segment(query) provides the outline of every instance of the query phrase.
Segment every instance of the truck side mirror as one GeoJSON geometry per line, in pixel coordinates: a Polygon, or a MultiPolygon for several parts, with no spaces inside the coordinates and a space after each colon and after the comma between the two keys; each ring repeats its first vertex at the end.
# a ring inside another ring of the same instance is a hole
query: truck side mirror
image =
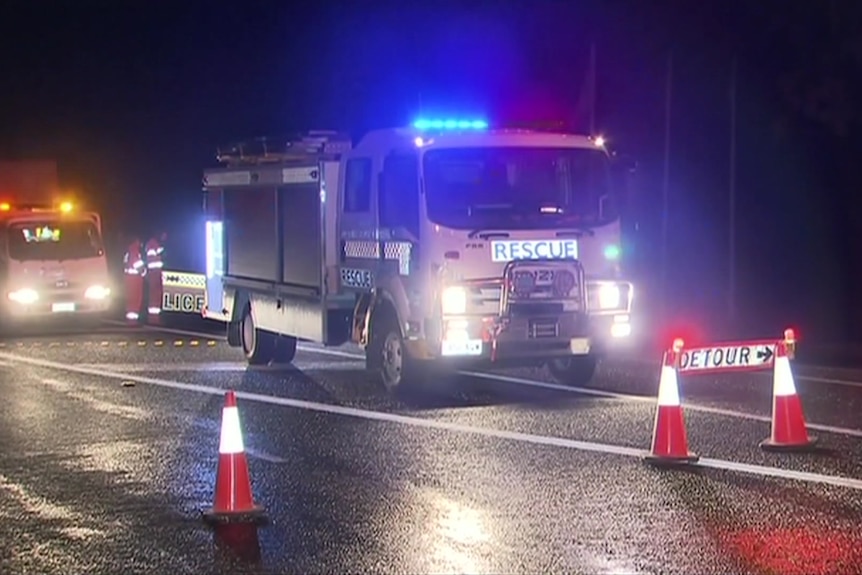
{"type": "Polygon", "coordinates": [[[628,155],[619,155],[615,154],[612,159],[611,168],[613,180],[613,185],[620,208],[627,210],[631,209],[636,205],[638,194],[637,178],[638,164],[635,157],[628,155]]]}

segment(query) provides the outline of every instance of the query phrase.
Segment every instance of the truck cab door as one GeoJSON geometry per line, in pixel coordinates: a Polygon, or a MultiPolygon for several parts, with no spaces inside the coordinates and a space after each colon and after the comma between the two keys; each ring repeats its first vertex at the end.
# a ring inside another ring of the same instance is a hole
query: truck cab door
{"type": "Polygon", "coordinates": [[[378,215],[379,227],[389,233],[391,237],[415,241],[419,240],[419,189],[418,160],[415,154],[401,153],[392,153],[385,158],[378,186],[378,215]]]}

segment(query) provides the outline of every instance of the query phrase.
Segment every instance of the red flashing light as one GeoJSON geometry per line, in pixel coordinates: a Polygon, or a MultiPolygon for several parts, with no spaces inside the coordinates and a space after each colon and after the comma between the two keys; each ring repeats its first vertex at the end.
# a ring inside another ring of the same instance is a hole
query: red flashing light
{"type": "Polygon", "coordinates": [[[672,348],[675,353],[679,353],[683,348],[684,346],[684,342],[683,338],[678,338],[673,339],[673,343],[672,348]]]}
{"type": "Polygon", "coordinates": [[[795,343],[797,339],[795,330],[791,328],[784,329],[784,336],[785,342],[791,344],[795,343]]]}

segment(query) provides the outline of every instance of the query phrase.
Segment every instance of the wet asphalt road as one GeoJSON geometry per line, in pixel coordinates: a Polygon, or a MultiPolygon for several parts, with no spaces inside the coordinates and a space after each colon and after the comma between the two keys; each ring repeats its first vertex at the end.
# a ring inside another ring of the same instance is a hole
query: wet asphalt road
{"type": "Polygon", "coordinates": [[[540,369],[461,375],[439,381],[439,386],[397,400],[386,396],[352,349],[322,350],[303,345],[294,367],[246,370],[239,353],[218,339],[111,327],[89,336],[67,334],[4,340],[0,349],[0,574],[227,573],[706,573],[862,574],[862,373],[799,366],[796,380],[812,433],[820,438],[821,451],[807,454],[767,454],[757,444],[769,434],[771,378],[758,374],[683,379],[681,383],[690,448],[702,456],[702,465],[691,471],[653,469],[641,462],[652,434],[658,362],[632,358],[605,365],[589,390],[557,387],[540,369]],[[223,391],[236,389],[256,501],[267,509],[270,524],[228,545],[201,522],[200,512],[212,504],[223,391]]]}

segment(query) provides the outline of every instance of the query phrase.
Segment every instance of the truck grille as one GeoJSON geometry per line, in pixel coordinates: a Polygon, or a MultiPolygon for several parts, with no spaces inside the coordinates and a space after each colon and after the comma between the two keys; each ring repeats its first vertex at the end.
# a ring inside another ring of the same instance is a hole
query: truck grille
{"type": "Polygon", "coordinates": [[[516,305],[519,310],[522,304],[538,305],[543,304],[562,306],[563,302],[570,304],[565,307],[570,309],[574,303],[574,311],[583,311],[585,304],[585,286],[583,269],[579,262],[570,260],[511,261],[504,270],[501,310],[504,315],[514,310],[516,305]]]}

